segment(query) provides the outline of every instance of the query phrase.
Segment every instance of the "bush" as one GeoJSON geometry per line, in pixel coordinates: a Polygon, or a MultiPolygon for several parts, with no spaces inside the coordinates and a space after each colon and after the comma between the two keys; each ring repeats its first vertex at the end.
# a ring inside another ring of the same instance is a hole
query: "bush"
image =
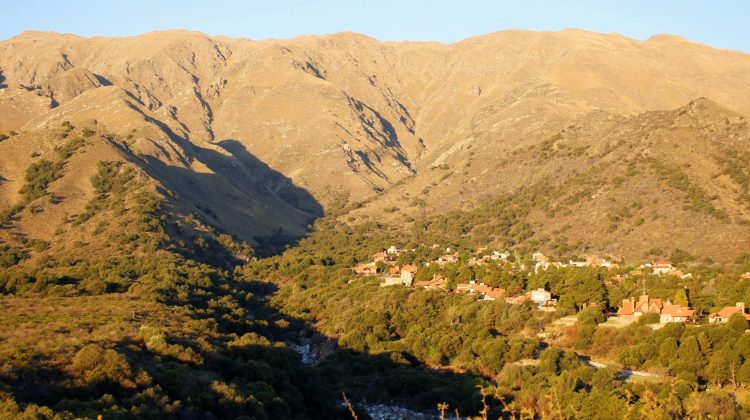
{"type": "Polygon", "coordinates": [[[588,349],[591,345],[593,341],[594,336],[597,330],[597,325],[594,323],[579,324],[577,331],[574,345],[577,350],[584,350],[588,349]]]}
{"type": "Polygon", "coordinates": [[[657,313],[652,313],[654,312],[650,313],[647,313],[642,316],[638,319],[638,324],[640,325],[655,324],[660,322],[660,315],[657,313]]]}
{"type": "Polygon", "coordinates": [[[27,169],[24,178],[26,182],[20,191],[26,203],[33,201],[33,200],[46,194],[46,189],[51,182],[58,178],[59,171],[63,168],[61,164],[57,164],[45,159],[32,163],[27,169]]]}
{"type": "Polygon", "coordinates": [[[736,313],[729,318],[727,324],[727,328],[741,333],[748,329],[748,322],[743,315],[736,313]]]}
{"type": "Polygon", "coordinates": [[[25,254],[20,249],[3,244],[0,247],[0,267],[7,268],[15,265],[25,258],[25,254]]]}
{"type": "Polygon", "coordinates": [[[73,359],[70,367],[74,374],[79,377],[88,385],[99,385],[109,383],[118,385],[124,388],[135,388],[135,383],[133,379],[133,374],[130,365],[124,356],[113,350],[109,349],[105,349],[98,345],[94,344],[90,344],[79,350],[73,359]]]}
{"type": "Polygon", "coordinates": [[[144,342],[147,349],[152,352],[159,355],[176,359],[182,362],[198,364],[202,364],[203,360],[202,356],[198,354],[191,348],[182,346],[178,344],[169,344],[165,334],[161,328],[150,326],[143,326],[140,330],[140,335],[144,342]]]}
{"type": "Polygon", "coordinates": [[[598,324],[604,322],[605,318],[600,307],[597,305],[591,305],[578,313],[577,318],[580,324],[598,324]]]}

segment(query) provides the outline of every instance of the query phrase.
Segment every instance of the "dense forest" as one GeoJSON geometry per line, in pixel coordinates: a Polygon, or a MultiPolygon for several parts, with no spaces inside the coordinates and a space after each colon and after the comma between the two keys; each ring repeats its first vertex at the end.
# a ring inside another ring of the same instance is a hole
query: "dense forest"
{"type": "MultiPolygon", "coordinates": [[[[598,268],[562,268],[535,273],[513,269],[530,257],[517,253],[518,261],[492,267],[465,264],[481,241],[472,240],[473,234],[444,236],[452,240],[440,242],[460,250],[460,263],[421,268],[416,278],[427,279],[437,272],[446,277],[451,290],[457,283],[475,280],[513,292],[543,287],[560,297],[556,313],[541,313],[532,305],[512,305],[502,301],[483,301],[469,295],[395,287],[378,287],[380,279],[354,276],[349,268],[392,242],[413,250],[397,257],[400,264],[420,264],[436,258],[444,250],[413,239],[403,243],[403,233],[389,234],[388,227],[375,225],[335,226],[321,220],[318,231],[282,255],[244,266],[238,273],[244,279],[269,279],[280,288],[270,301],[288,314],[316,326],[316,333],[335,339],[337,347],[354,354],[375,354],[409,366],[427,367],[474,378],[476,389],[450,390],[442,388],[425,399],[420,383],[413,383],[398,370],[370,372],[371,378],[346,385],[350,394],[359,398],[398,401],[429,409],[437,399],[466,414],[481,414],[487,402],[490,417],[600,417],[605,409],[607,418],[633,417],[700,417],[711,413],[729,417],[747,415],[746,387],[750,382],[750,365],[747,321],[739,315],[722,325],[692,324],[670,324],[656,331],[649,325],[660,320],[647,316],[621,330],[603,325],[606,310],[616,309],[624,298],[638,295],[644,287],[652,297],[687,301],[698,313],[705,314],[750,298],[750,279],[740,279],[738,274],[749,269],[747,258],[738,259],[733,270],[689,262],[689,257],[678,260],[694,274],[688,279],[647,274],[623,276],[635,267],[625,265],[615,271],[598,268]],[[659,372],[658,381],[636,381],[612,368],[598,369],[583,362],[589,358],[608,360],[625,369],[659,372]],[[577,315],[578,323],[542,340],[539,334],[565,315],[577,315]],[[406,385],[383,389],[369,386],[393,375],[393,382],[406,385]]],[[[448,231],[477,215],[458,213],[440,220],[448,231]]],[[[342,377],[348,370],[339,359],[334,359],[342,377]]],[[[476,212],[490,211],[495,202],[476,212]]]]}

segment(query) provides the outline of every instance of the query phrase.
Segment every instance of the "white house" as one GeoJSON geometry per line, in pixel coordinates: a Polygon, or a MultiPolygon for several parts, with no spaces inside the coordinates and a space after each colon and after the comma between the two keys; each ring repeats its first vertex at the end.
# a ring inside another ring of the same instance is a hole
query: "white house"
{"type": "Polygon", "coordinates": [[[660,260],[654,262],[651,266],[654,274],[660,275],[667,274],[676,269],[671,262],[664,260],[660,260]]]}
{"type": "Polygon", "coordinates": [[[551,300],[551,293],[542,288],[538,288],[538,289],[531,291],[531,297],[532,301],[533,301],[539,305],[549,300],[551,300]]]}
{"type": "Polygon", "coordinates": [[[574,267],[582,268],[587,267],[591,265],[588,261],[577,261],[569,260],[569,266],[574,267]]]}

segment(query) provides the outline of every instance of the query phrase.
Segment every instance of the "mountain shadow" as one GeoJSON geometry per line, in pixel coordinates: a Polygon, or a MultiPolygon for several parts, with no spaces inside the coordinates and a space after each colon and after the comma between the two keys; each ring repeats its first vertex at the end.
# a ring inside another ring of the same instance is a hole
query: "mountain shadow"
{"type": "MultiPolygon", "coordinates": [[[[252,245],[260,256],[272,255],[282,251],[307,233],[312,222],[324,214],[323,207],[309,191],[295,185],[291,179],[270,167],[248,151],[239,141],[228,139],[214,143],[222,150],[214,150],[197,146],[167,131],[183,155],[177,158],[184,166],[170,165],[154,156],[136,154],[124,145],[112,142],[128,160],[136,164],[165,188],[163,195],[168,198],[168,210],[180,217],[190,216],[213,228],[219,233],[227,233],[252,245]]],[[[171,156],[164,148],[160,148],[165,155],[171,156]]]]}
{"type": "Polygon", "coordinates": [[[291,179],[272,169],[267,165],[248,152],[244,145],[235,140],[223,140],[215,143],[228,152],[258,181],[261,188],[277,196],[295,208],[304,212],[314,218],[319,217],[323,215],[323,208],[308,191],[294,185],[291,179]]]}
{"type": "MultiPolygon", "coordinates": [[[[445,401],[463,413],[478,413],[482,403],[475,387],[481,380],[468,374],[430,369],[402,353],[367,354],[339,348],[307,321],[282,312],[267,300],[278,288],[273,283],[225,278],[208,285],[189,285],[190,290],[201,294],[179,292],[177,288],[162,288],[159,293],[160,307],[147,306],[118,321],[141,326],[138,336],[108,336],[112,341],[82,341],[115,352],[106,357],[80,356],[85,350],[75,349],[80,354],[69,364],[52,363],[43,357],[36,363],[0,372],[0,385],[20,404],[36,404],[86,417],[115,417],[124,415],[123,408],[133,407],[131,414],[141,417],[194,418],[320,418],[341,419],[352,418],[341,402],[343,394],[354,404],[360,418],[367,418],[362,405],[376,403],[401,406],[434,414],[436,403],[445,401]],[[329,348],[323,360],[307,360],[297,345],[313,341],[316,346],[329,348]],[[164,321],[164,312],[176,307],[188,309],[174,312],[175,322],[164,321]],[[174,326],[186,323],[195,327],[188,332],[174,326]]],[[[85,334],[85,328],[71,319],[68,334],[85,334]]],[[[122,299],[151,299],[127,293],[122,299]]],[[[97,308],[105,313],[112,308],[97,308]]]]}

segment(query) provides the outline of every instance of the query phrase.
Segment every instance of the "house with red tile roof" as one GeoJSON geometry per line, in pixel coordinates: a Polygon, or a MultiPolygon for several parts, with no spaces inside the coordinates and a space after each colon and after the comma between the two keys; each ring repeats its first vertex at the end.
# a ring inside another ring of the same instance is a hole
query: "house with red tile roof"
{"type": "Polygon", "coordinates": [[[657,260],[659,261],[654,261],[651,267],[654,274],[660,275],[664,274],[668,274],[675,269],[674,265],[670,261],[664,260],[657,260]]]}
{"type": "Polygon", "coordinates": [[[646,295],[641,295],[637,302],[634,298],[628,299],[623,299],[623,303],[617,313],[618,317],[627,318],[639,317],[648,313],[655,313],[660,314],[664,306],[662,299],[651,299],[646,295]]]}
{"type": "Polygon", "coordinates": [[[416,282],[415,287],[422,287],[428,290],[447,290],[447,279],[441,275],[435,274],[431,280],[423,281],[416,282]]]}
{"type": "Polygon", "coordinates": [[[406,265],[402,267],[396,266],[390,267],[388,271],[389,275],[385,277],[380,286],[382,287],[391,286],[400,286],[411,287],[413,283],[414,277],[417,271],[417,267],[413,265],[406,265]]]}
{"type": "Polygon", "coordinates": [[[660,323],[681,322],[685,322],[691,320],[694,314],[694,310],[693,310],[688,307],[680,305],[674,305],[668,301],[664,306],[660,314],[660,323]]]}
{"type": "Polygon", "coordinates": [[[455,293],[464,293],[485,295],[490,291],[494,290],[494,288],[483,283],[476,283],[475,281],[471,281],[468,283],[459,283],[456,288],[455,293]]]}
{"type": "Polygon", "coordinates": [[[506,297],[505,299],[506,303],[511,304],[522,304],[530,300],[530,297],[524,294],[524,295],[515,296],[511,297],[506,297]]]}
{"type": "Polygon", "coordinates": [[[373,254],[372,258],[374,262],[382,262],[386,264],[391,264],[391,265],[395,263],[395,257],[385,251],[382,251],[377,253],[373,254]]]}
{"type": "Polygon", "coordinates": [[[746,320],[750,321],[750,315],[745,312],[745,306],[744,302],[738,302],[735,306],[731,306],[725,307],[716,313],[709,315],[709,323],[726,323],[730,319],[732,315],[737,314],[744,316],[746,320]]]}
{"type": "Polygon", "coordinates": [[[468,260],[468,265],[471,266],[482,266],[486,264],[486,260],[483,258],[479,258],[473,257],[468,260]]]}
{"type": "Polygon", "coordinates": [[[481,284],[476,284],[472,285],[472,289],[476,292],[482,294],[486,294],[494,289],[493,287],[486,285],[483,283],[479,283],[481,284]]]}
{"type": "Polygon", "coordinates": [[[355,274],[365,276],[373,276],[377,274],[377,268],[374,262],[367,263],[361,264],[352,268],[355,274]]]}
{"type": "Polygon", "coordinates": [[[487,291],[485,294],[484,299],[487,300],[494,300],[503,299],[505,296],[506,290],[501,288],[492,288],[492,290],[487,291]]]}
{"type": "Polygon", "coordinates": [[[651,299],[646,295],[641,295],[637,302],[634,298],[628,299],[623,299],[623,303],[617,313],[618,317],[626,319],[633,319],[649,313],[655,313],[660,315],[660,323],[681,322],[685,322],[692,319],[695,311],[686,306],[672,304],[670,300],[664,302],[660,299],[651,299]]]}
{"type": "Polygon", "coordinates": [[[451,254],[446,254],[441,256],[433,262],[435,263],[442,267],[443,266],[450,263],[456,263],[460,260],[459,259],[458,253],[455,253],[451,254]]]}
{"type": "Polygon", "coordinates": [[[418,270],[417,266],[413,265],[405,265],[401,267],[400,274],[402,285],[407,287],[411,287],[414,281],[415,276],[418,270]]]}

